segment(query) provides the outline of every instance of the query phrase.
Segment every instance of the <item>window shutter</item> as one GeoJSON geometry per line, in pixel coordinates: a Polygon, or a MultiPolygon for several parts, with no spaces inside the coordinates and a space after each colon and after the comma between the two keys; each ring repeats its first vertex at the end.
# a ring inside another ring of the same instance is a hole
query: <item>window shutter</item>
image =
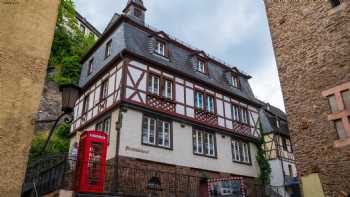
{"type": "Polygon", "coordinates": [[[156,46],[156,39],[154,37],[150,37],[148,43],[148,49],[150,53],[154,53],[156,46]]]}
{"type": "Polygon", "coordinates": [[[193,70],[196,71],[197,71],[197,60],[194,56],[190,59],[192,60],[190,61],[193,67],[193,70]]]}
{"type": "Polygon", "coordinates": [[[225,77],[229,85],[232,85],[232,74],[229,72],[225,72],[225,77]]]}

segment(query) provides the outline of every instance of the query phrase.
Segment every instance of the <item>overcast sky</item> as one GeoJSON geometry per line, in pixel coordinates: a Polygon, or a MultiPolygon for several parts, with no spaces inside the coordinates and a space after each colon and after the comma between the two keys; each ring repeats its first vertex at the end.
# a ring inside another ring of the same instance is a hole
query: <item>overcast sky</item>
{"type": "MultiPolygon", "coordinates": [[[[197,48],[203,49],[206,52],[235,66],[251,75],[250,83],[257,98],[276,106],[284,110],[284,107],[276,65],[263,0],[184,0],[144,0],[145,7],[147,8],[146,17],[146,23],[182,40],[197,48]]],[[[102,32],[114,13],[121,13],[126,4],[127,0],[75,0],[76,8],[80,13],[98,29],[102,32]]]]}

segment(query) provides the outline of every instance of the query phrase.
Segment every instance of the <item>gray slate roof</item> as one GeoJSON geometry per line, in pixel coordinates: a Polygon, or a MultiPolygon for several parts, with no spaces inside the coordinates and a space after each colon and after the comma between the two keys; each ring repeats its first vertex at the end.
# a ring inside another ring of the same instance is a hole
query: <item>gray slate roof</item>
{"type": "MultiPolygon", "coordinates": [[[[262,102],[255,98],[255,97],[248,82],[248,77],[243,73],[239,78],[241,86],[240,90],[229,85],[226,77],[225,76],[225,71],[232,68],[220,66],[214,62],[216,61],[209,61],[208,70],[209,75],[207,76],[197,72],[193,69],[193,65],[189,64],[189,57],[194,53],[195,49],[187,50],[186,47],[179,47],[170,41],[167,44],[171,51],[171,61],[165,60],[165,59],[155,55],[149,49],[149,39],[157,32],[150,33],[142,30],[131,24],[124,22],[122,22],[104,42],[91,53],[95,61],[92,75],[87,76],[87,64],[90,58],[85,58],[85,63],[84,61],[79,85],[82,87],[86,85],[90,79],[100,71],[111,59],[111,58],[104,59],[104,55],[105,43],[112,38],[112,56],[114,57],[124,49],[143,57],[161,64],[182,73],[189,75],[193,78],[204,81],[204,82],[217,87],[238,96],[248,100],[259,105],[262,102]]],[[[106,28],[101,39],[102,39],[108,30],[114,27],[118,20],[125,17],[136,22],[135,20],[128,16],[115,14],[106,28]]],[[[137,24],[144,26],[149,29],[149,27],[139,23],[137,24]]]]}
{"type": "Polygon", "coordinates": [[[281,110],[267,103],[260,109],[259,114],[263,133],[267,134],[272,133],[276,133],[281,134],[287,136],[289,136],[289,131],[287,119],[287,115],[281,110]],[[276,118],[278,118],[280,123],[280,127],[278,128],[276,124],[276,118]]]}

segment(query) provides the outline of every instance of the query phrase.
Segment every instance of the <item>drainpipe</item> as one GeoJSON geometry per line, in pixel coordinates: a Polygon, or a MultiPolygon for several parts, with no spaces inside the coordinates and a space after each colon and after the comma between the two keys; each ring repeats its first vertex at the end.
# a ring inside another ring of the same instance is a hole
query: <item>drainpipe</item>
{"type": "Polygon", "coordinates": [[[114,167],[114,174],[113,178],[112,191],[113,193],[117,193],[119,188],[119,183],[118,179],[119,173],[119,156],[120,138],[120,131],[122,127],[123,114],[122,110],[123,112],[122,106],[119,110],[118,116],[118,120],[116,123],[116,136],[117,134],[116,141],[116,149],[114,167]]]}

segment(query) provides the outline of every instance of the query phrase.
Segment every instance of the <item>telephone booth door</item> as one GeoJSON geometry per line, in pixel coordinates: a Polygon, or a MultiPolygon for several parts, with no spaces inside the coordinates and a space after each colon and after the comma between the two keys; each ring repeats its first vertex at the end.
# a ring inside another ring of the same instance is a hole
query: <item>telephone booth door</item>
{"type": "Polygon", "coordinates": [[[106,163],[107,141],[108,137],[105,133],[97,131],[85,131],[80,138],[76,168],[75,190],[79,192],[103,192],[104,188],[105,175],[106,169],[106,163]]]}

